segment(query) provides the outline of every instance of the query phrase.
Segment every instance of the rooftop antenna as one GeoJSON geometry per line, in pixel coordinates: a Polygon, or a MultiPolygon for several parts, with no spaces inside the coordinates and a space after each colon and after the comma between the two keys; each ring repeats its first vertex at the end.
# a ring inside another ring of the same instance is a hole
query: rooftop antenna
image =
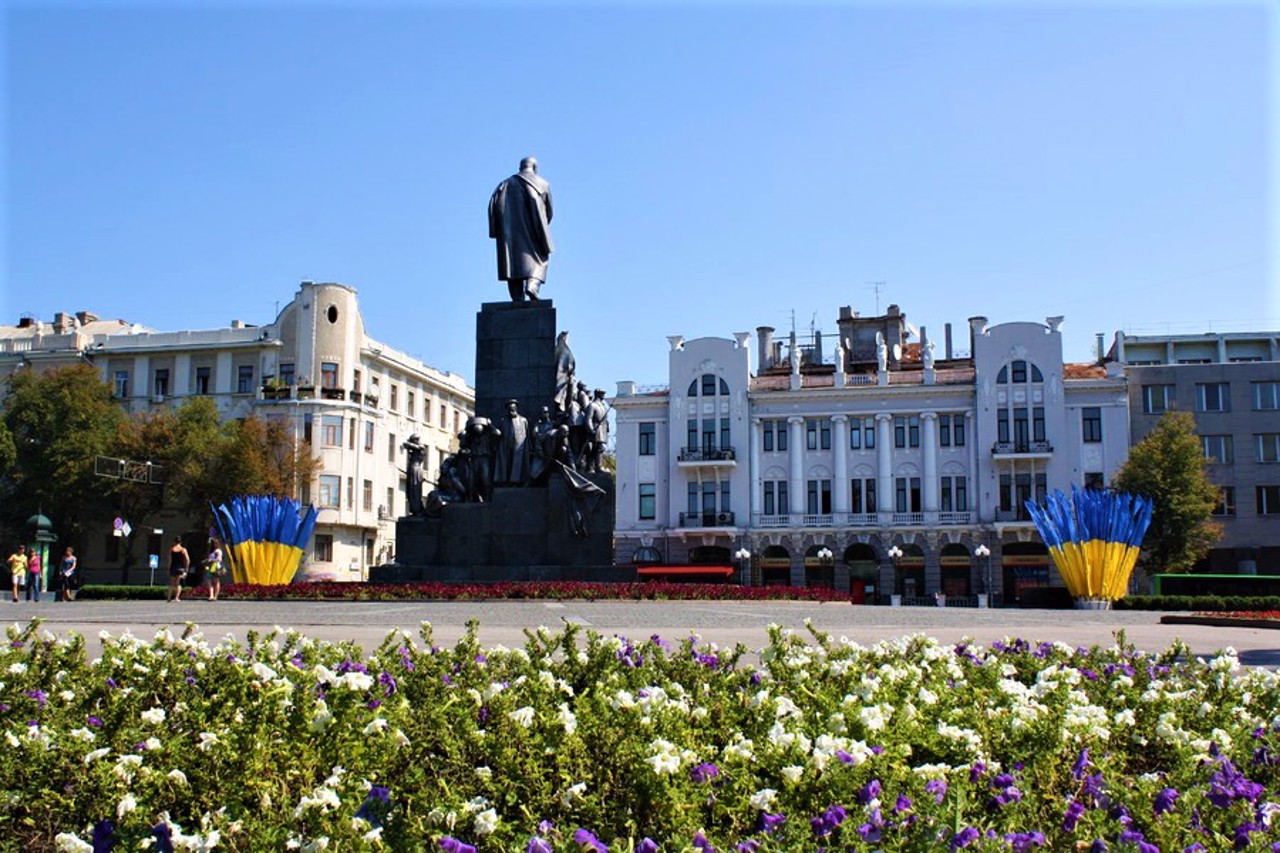
{"type": "Polygon", "coordinates": [[[871,281],[867,282],[867,287],[873,290],[875,294],[876,306],[876,316],[880,316],[880,295],[883,288],[884,288],[885,283],[882,279],[881,281],[871,281]]]}

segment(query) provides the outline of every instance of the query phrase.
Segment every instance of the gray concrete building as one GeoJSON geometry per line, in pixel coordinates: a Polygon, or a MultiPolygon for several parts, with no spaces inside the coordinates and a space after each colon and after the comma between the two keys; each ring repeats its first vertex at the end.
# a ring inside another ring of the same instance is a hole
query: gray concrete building
{"type": "Polygon", "coordinates": [[[1280,573],[1280,332],[1207,333],[1198,335],[1117,335],[1107,359],[1122,366],[1128,379],[1131,441],[1140,441],[1168,409],[1192,412],[1210,468],[1210,477],[1222,488],[1222,500],[1215,513],[1223,529],[1223,538],[1196,570],[1217,573],[1280,573]]]}

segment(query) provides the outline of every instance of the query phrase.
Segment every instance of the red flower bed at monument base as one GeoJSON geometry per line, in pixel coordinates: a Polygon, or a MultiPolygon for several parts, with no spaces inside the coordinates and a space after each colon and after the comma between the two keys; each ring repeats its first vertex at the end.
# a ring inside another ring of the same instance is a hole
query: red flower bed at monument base
{"type": "Polygon", "coordinates": [[[1207,616],[1225,619],[1244,619],[1257,621],[1260,620],[1280,622],[1280,611],[1271,610],[1273,611],[1242,611],[1220,612],[1199,612],[1195,614],[1198,616],[1207,616]]]}
{"type": "Polygon", "coordinates": [[[675,583],[670,582],[606,583],[564,581],[504,582],[490,584],[429,582],[394,584],[373,584],[326,582],[263,586],[240,584],[223,585],[221,598],[245,600],[301,599],[306,600],[491,600],[495,599],[678,600],[776,600],[849,601],[849,595],[832,589],[782,586],[757,587],[725,584],[675,583]]]}

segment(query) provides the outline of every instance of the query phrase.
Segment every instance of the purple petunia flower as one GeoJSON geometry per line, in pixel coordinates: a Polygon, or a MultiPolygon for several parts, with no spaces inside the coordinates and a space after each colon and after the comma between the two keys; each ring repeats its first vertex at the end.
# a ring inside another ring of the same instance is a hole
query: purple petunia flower
{"type": "Polygon", "coordinates": [[[390,672],[384,671],[378,676],[378,682],[384,687],[384,695],[390,696],[398,691],[398,685],[394,677],[390,672]]]}
{"type": "Polygon", "coordinates": [[[554,827],[554,823],[544,819],[539,822],[537,826],[537,832],[542,835],[550,834],[554,827]]]}
{"type": "Polygon", "coordinates": [[[896,814],[911,810],[913,806],[912,800],[904,794],[899,794],[892,810],[896,814]]]}
{"type": "Polygon", "coordinates": [[[1110,849],[1103,839],[1099,838],[1093,841],[1089,849],[1089,853],[1105,853],[1110,849]]]}
{"type": "Polygon", "coordinates": [[[1086,810],[1084,805],[1077,800],[1073,800],[1068,806],[1064,817],[1062,826],[1064,831],[1069,832],[1074,831],[1079,820],[1086,810]]]}
{"type": "Polygon", "coordinates": [[[1220,770],[1210,778],[1210,790],[1207,797],[1213,804],[1224,809],[1234,800],[1241,799],[1254,804],[1265,790],[1263,786],[1248,779],[1236,769],[1229,759],[1222,758],[1220,770]]]}
{"type": "Polygon", "coordinates": [[[659,849],[659,845],[650,838],[646,836],[637,844],[635,853],[658,853],[659,849]]]}
{"type": "Polygon", "coordinates": [[[1042,847],[1046,842],[1046,836],[1041,831],[1030,831],[1032,832],[1010,833],[1003,836],[1015,853],[1026,853],[1034,847],[1042,847]]]}
{"type": "Polygon", "coordinates": [[[526,847],[525,853],[553,853],[553,849],[549,842],[538,836],[533,836],[529,841],[526,847]]]}
{"type": "Polygon", "coordinates": [[[595,853],[608,853],[608,847],[597,838],[595,834],[584,828],[580,828],[573,834],[573,840],[581,846],[588,847],[595,853]]]}
{"type": "Polygon", "coordinates": [[[1072,766],[1072,774],[1074,779],[1078,781],[1082,779],[1086,770],[1090,765],[1090,761],[1087,747],[1082,749],[1078,757],[1072,766]]]}
{"type": "Polygon", "coordinates": [[[692,843],[694,847],[706,853],[715,853],[715,849],[706,837],[703,832],[698,831],[695,835],[692,843]]]}
{"type": "Polygon", "coordinates": [[[28,691],[23,691],[25,695],[35,700],[39,708],[42,709],[47,705],[47,694],[45,691],[38,689],[28,691]]]}
{"type": "Polygon", "coordinates": [[[698,765],[691,769],[690,774],[692,780],[696,783],[704,783],[721,775],[719,769],[715,764],[709,763],[704,763],[698,765]]]}
{"type": "Polygon", "coordinates": [[[823,814],[810,819],[811,826],[816,837],[825,837],[831,834],[847,817],[847,812],[841,805],[833,804],[826,809],[823,814]]]}
{"type": "Polygon", "coordinates": [[[736,853],[754,853],[759,850],[761,846],[760,843],[752,839],[748,839],[736,844],[735,849],[736,853]]]}
{"type": "Polygon", "coordinates": [[[87,719],[87,725],[91,727],[102,727],[103,725],[102,720],[95,716],[90,715],[87,719]]]}
{"type": "Polygon", "coordinates": [[[1154,815],[1158,816],[1172,810],[1176,802],[1180,795],[1177,790],[1167,787],[1158,792],[1154,800],[1153,807],[1154,815]]]}
{"type": "Polygon", "coordinates": [[[93,853],[109,853],[115,845],[114,835],[115,831],[115,824],[109,820],[100,820],[93,826],[92,841],[93,853]]]}
{"type": "Polygon", "coordinates": [[[948,790],[948,784],[945,780],[939,779],[932,779],[926,783],[924,788],[926,792],[933,795],[936,803],[940,804],[945,797],[948,790]]]}
{"type": "Polygon", "coordinates": [[[1235,849],[1240,850],[1247,848],[1250,840],[1249,837],[1251,832],[1265,832],[1266,828],[1259,824],[1247,821],[1237,826],[1234,830],[1234,845],[1235,849]]]}
{"type": "Polygon", "coordinates": [[[761,818],[761,831],[767,833],[774,833],[786,820],[785,814],[772,814],[762,813],[761,818]]]}
{"type": "Polygon", "coordinates": [[[105,681],[106,686],[112,689],[118,689],[119,685],[113,678],[107,678],[105,681]]]}
{"type": "Polygon", "coordinates": [[[453,837],[445,836],[438,840],[439,847],[447,853],[477,853],[477,849],[473,846],[453,837]]]}
{"type": "Polygon", "coordinates": [[[955,850],[968,847],[974,842],[978,840],[980,836],[979,830],[974,827],[966,827],[955,834],[951,840],[949,845],[951,850],[955,850]]]}
{"type": "Polygon", "coordinates": [[[1199,842],[1194,842],[1193,844],[1189,845],[1183,849],[1182,853],[1207,853],[1207,848],[1199,842]]]}
{"type": "Polygon", "coordinates": [[[866,804],[879,797],[882,792],[882,785],[878,779],[873,779],[861,788],[857,796],[857,801],[861,804],[866,804]]]}
{"type": "Polygon", "coordinates": [[[976,782],[987,772],[987,767],[983,761],[977,761],[972,766],[969,773],[969,782],[976,782]]]}
{"type": "Polygon", "coordinates": [[[152,828],[152,833],[156,840],[156,850],[160,853],[174,853],[171,831],[167,823],[163,822],[152,828]]]}

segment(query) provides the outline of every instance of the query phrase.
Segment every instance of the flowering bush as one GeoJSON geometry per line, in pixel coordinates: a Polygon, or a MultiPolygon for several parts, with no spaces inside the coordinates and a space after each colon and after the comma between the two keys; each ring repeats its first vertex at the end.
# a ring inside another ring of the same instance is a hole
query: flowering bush
{"type": "Polygon", "coordinates": [[[985,648],[907,636],[867,648],[814,631],[802,636],[774,628],[759,654],[683,639],[605,637],[576,628],[530,630],[522,649],[480,648],[474,626],[452,649],[434,646],[429,624],[415,638],[397,630],[368,657],[351,644],[317,642],[290,630],[210,643],[191,627],[179,638],[162,629],[152,641],[104,634],[102,657],[88,661],[82,637],[57,638],[33,625],[12,629],[0,656],[0,845],[17,849],[271,850],[388,849],[567,851],[1016,850],[1273,850],[1280,837],[1280,677],[1267,670],[1241,670],[1231,650],[1209,662],[1189,658],[1181,646],[1152,657],[1124,644],[1089,650],[1009,639],[985,648]]]}
{"type": "MultiPolygon", "coordinates": [[[[464,583],[428,582],[385,584],[329,582],[317,582],[271,585],[229,584],[221,586],[220,597],[247,600],[297,599],[302,600],[490,600],[494,599],[607,600],[800,600],[849,602],[849,594],[826,588],[781,586],[755,587],[724,583],[625,582],[621,583],[570,581],[540,581],[534,582],[464,583]]],[[[81,592],[81,598],[163,597],[166,587],[133,587],[87,586],[81,592]]]]}

